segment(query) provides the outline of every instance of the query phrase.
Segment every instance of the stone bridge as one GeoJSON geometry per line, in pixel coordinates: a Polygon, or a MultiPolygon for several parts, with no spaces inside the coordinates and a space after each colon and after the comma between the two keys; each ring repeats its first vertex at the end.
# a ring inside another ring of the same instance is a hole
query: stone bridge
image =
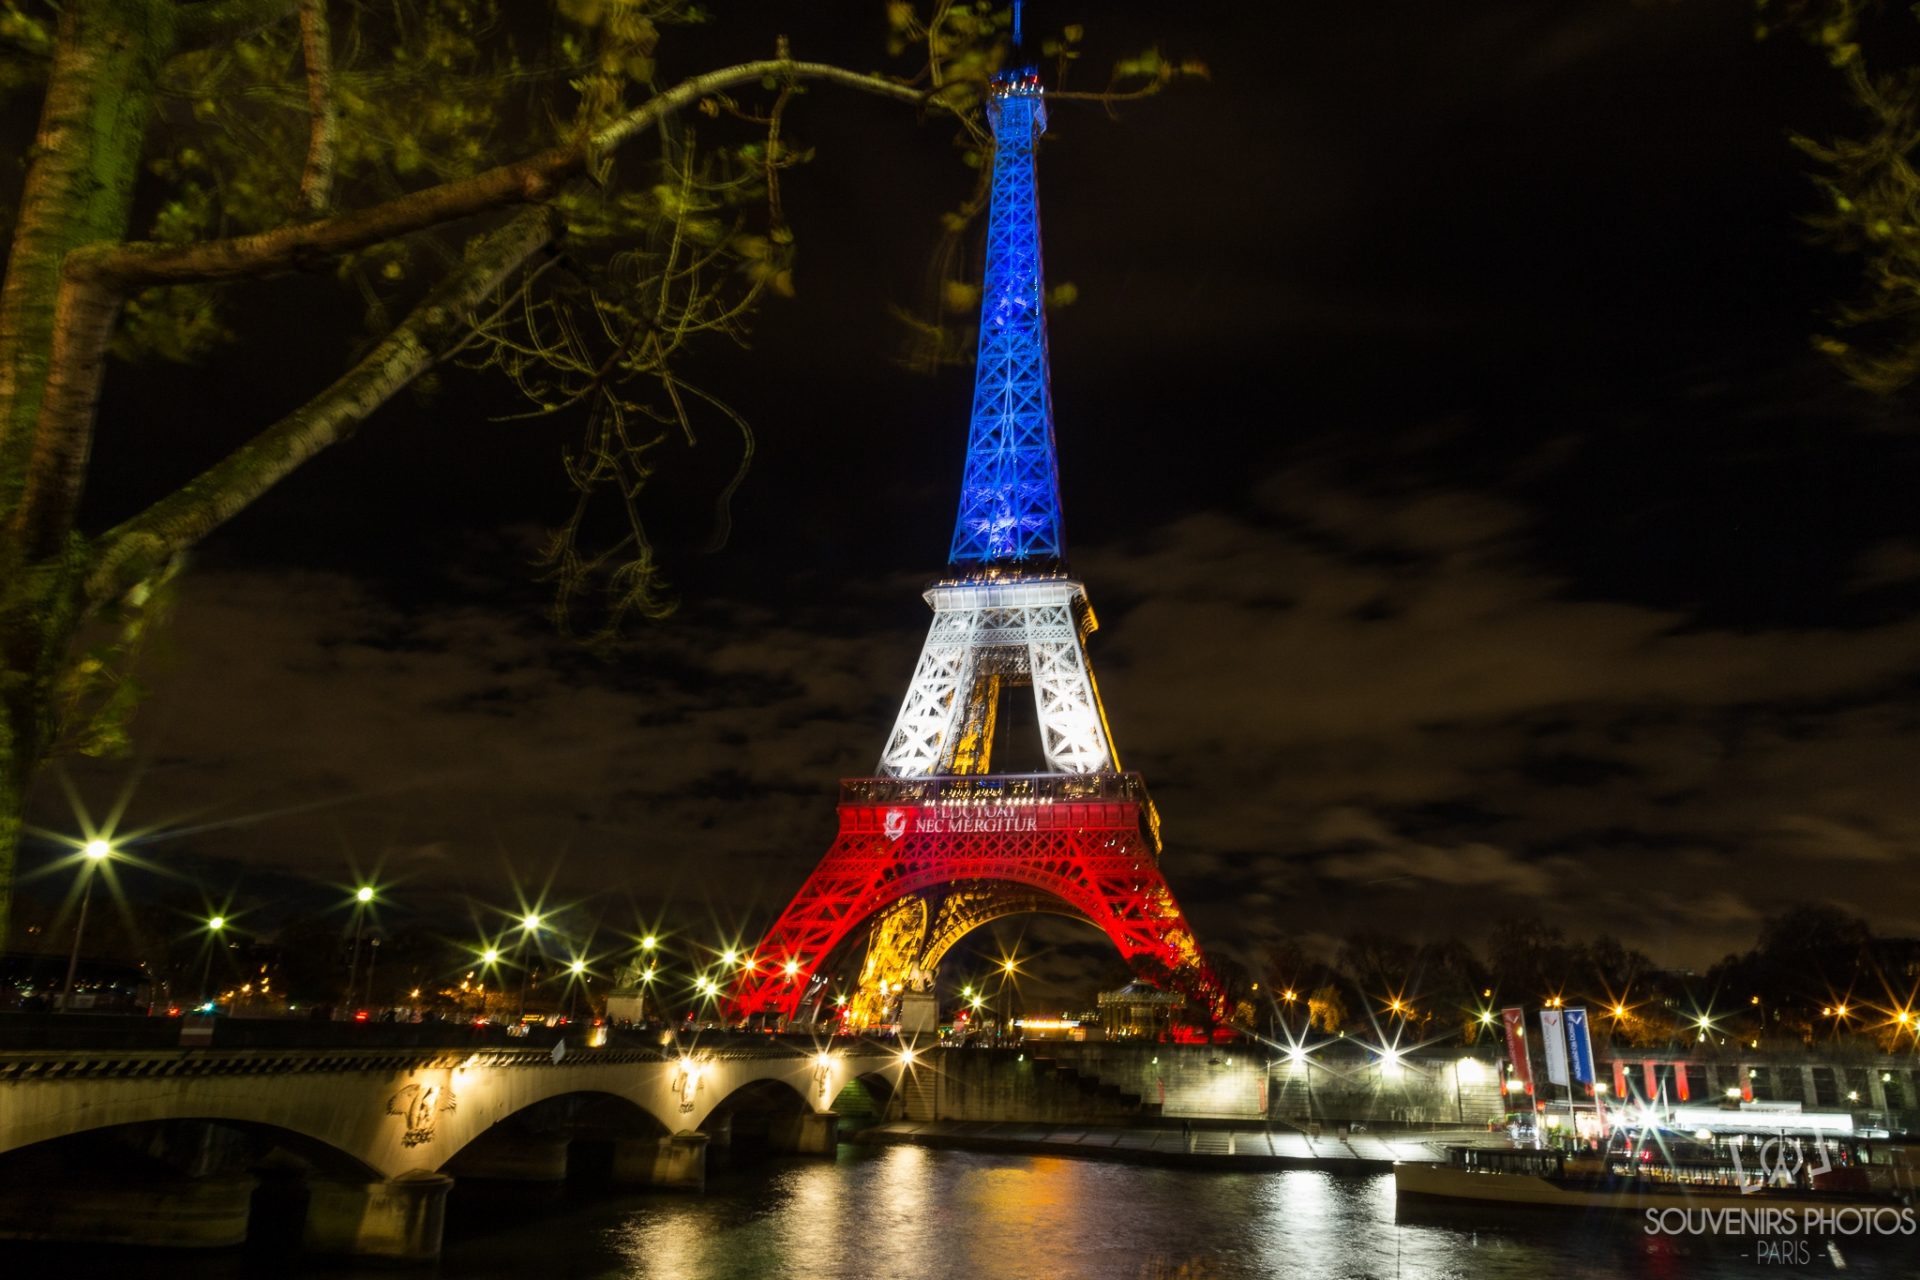
{"type": "Polygon", "coordinates": [[[659,1047],[72,1050],[0,1052],[0,1237],[211,1247],[241,1242],[265,1197],[283,1221],[294,1204],[306,1246],[320,1252],[428,1260],[439,1252],[446,1194],[457,1178],[558,1182],[584,1159],[614,1183],[702,1189],[709,1149],[726,1150],[738,1128],[771,1151],[833,1155],[837,1140],[836,1100],[852,1081],[889,1097],[910,1067],[912,1053],[872,1042],[793,1043],[758,1037],[659,1047]]]}

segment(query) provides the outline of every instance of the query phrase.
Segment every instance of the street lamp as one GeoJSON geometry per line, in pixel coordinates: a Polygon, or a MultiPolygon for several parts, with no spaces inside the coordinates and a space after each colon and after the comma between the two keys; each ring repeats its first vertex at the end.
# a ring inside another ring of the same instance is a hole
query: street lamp
{"type": "Polygon", "coordinates": [[[518,1001],[518,1010],[516,1026],[525,1025],[527,984],[530,968],[527,958],[527,951],[529,944],[536,936],[542,924],[542,919],[538,912],[529,911],[520,919],[520,927],[522,931],[521,943],[519,948],[522,972],[518,1001]]]}
{"type": "Polygon", "coordinates": [[[1002,962],[998,1002],[1000,1006],[999,1023],[996,1027],[996,1044],[1004,1042],[1006,1031],[1012,1024],[1011,1005],[1006,997],[1006,983],[1017,973],[1017,959],[1009,957],[1002,962]]]}
{"type": "Polygon", "coordinates": [[[76,923],[71,953],[60,1004],[60,1012],[71,1012],[71,1003],[83,933],[87,920],[95,869],[111,857],[113,851],[108,841],[96,837],[87,841],[81,848],[82,858],[81,871],[83,890],[80,910],[76,923]]]}
{"type": "Polygon", "coordinates": [[[585,960],[576,958],[568,965],[569,979],[569,1019],[577,1019],[577,996],[579,987],[585,985],[586,979],[587,965],[585,960]]]}
{"type": "Polygon", "coordinates": [[[205,1006],[208,1002],[207,990],[210,978],[211,962],[215,946],[219,944],[220,937],[227,923],[225,916],[215,915],[207,920],[208,939],[199,989],[198,1006],[205,1006]]]}
{"type": "Polygon", "coordinates": [[[359,974],[358,967],[366,913],[368,908],[375,898],[375,890],[370,886],[363,885],[356,890],[353,896],[354,906],[355,931],[346,996],[345,1016],[351,1017],[357,996],[359,974]]]}

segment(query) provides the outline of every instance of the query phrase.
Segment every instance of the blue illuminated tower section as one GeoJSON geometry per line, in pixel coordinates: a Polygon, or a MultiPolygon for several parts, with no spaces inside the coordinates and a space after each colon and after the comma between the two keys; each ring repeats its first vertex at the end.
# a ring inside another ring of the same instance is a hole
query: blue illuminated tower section
{"type": "Polygon", "coordinates": [[[956,567],[1051,566],[1063,559],[1064,545],[1051,404],[1035,148],[1047,123],[1039,78],[1028,68],[995,78],[987,109],[996,138],[974,394],[968,448],[949,562],[956,567]]]}

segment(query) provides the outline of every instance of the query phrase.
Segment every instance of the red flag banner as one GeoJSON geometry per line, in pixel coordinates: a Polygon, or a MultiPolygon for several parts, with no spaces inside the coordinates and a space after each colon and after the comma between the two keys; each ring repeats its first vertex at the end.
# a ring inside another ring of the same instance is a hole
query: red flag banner
{"type": "Polygon", "coordinates": [[[1501,1014],[1509,1057],[1513,1067],[1512,1079],[1523,1083],[1527,1096],[1533,1096],[1534,1090],[1526,1042],[1525,1012],[1523,1008],[1503,1008],[1501,1014]]]}

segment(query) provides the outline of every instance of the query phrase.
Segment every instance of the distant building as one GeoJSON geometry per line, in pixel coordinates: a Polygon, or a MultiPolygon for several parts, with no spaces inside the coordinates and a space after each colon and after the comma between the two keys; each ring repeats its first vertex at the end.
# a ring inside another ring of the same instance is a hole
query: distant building
{"type": "Polygon", "coordinates": [[[1177,1016],[1186,1001],[1178,993],[1160,990],[1140,982],[1134,982],[1114,991],[1100,993],[1097,998],[1100,1022],[1108,1039],[1144,1038],[1157,1040],[1169,1034],[1177,1016]]]}

